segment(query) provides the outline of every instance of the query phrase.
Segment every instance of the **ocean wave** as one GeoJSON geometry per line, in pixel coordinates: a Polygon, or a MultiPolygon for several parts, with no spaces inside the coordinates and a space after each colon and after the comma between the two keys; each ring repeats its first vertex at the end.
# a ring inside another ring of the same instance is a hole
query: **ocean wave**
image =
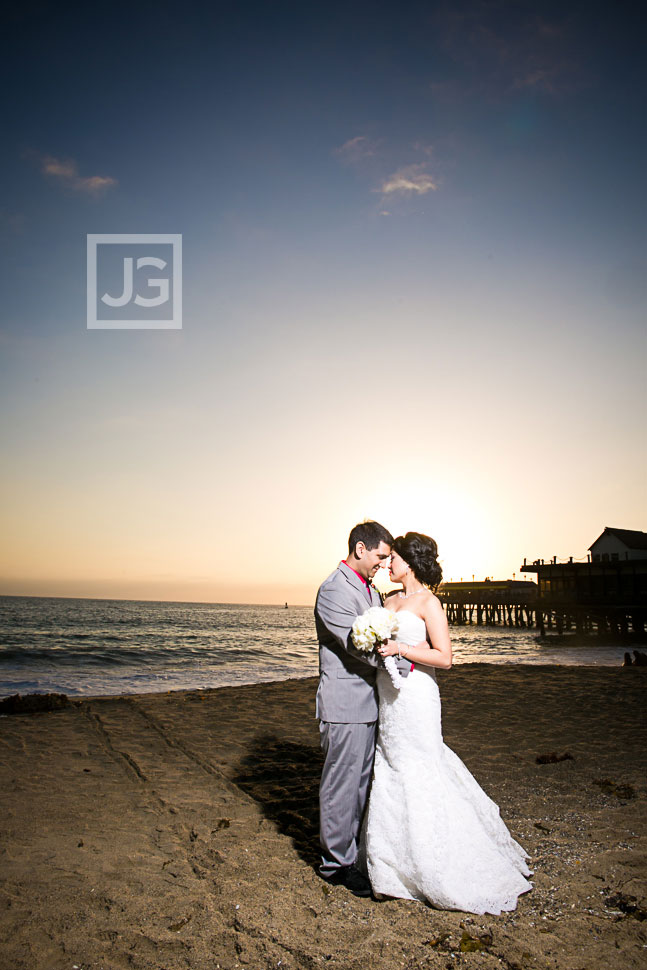
{"type": "MultiPolygon", "coordinates": [[[[0,597],[0,626],[4,630],[0,642],[0,694],[38,690],[58,690],[76,695],[139,693],[151,690],[183,689],[251,683],[317,673],[317,646],[312,609],[199,604],[181,604],[0,597]]],[[[622,648],[597,646],[575,651],[540,645],[535,630],[468,626],[450,628],[456,662],[618,664],[622,659],[622,648]]]]}

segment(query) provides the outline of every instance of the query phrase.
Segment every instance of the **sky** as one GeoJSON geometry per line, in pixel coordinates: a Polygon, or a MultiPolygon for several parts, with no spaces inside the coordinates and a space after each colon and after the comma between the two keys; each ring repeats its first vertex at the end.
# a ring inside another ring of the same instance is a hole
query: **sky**
{"type": "Polygon", "coordinates": [[[522,559],[582,557],[605,526],[645,530],[645,90],[638,5],[496,0],[444,3],[162,3],[91,5],[14,4],[2,30],[3,147],[0,228],[2,455],[0,593],[229,602],[313,602],[317,587],[346,554],[349,528],[370,517],[397,535],[413,529],[436,538],[445,579],[521,578],[522,559]],[[182,234],[182,329],[87,329],[86,240],[95,234],[182,234]]]}

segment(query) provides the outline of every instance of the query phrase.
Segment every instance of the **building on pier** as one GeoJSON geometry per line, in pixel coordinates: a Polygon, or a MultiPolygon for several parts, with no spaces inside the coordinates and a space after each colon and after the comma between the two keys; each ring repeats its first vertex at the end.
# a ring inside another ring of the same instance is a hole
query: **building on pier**
{"type": "Polygon", "coordinates": [[[536,574],[538,588],[537,611],[537,625],[542,633],[554,629],[559,633],[573,629],[580,633],[616,634],[625,637],[631,634],[640,639],[644,638],[647,619],[647,532],[606,527],[603,532],[589,547],[587,561],[574,561],[572,556],[565,562],[557,562],[557,556],[548,561],[536,560],[529,564],[525,558],[519,572],[536,574]]]}
{"type": "Polygon", "coordinates": [[[605,527],[604,531],[589,548],[591,562],[608,562],[647,559],[647,533],[635,530],[629,530],[605,527]]]}
{"type": "Polygon", "coordinates": [[[492,602],[506,600],[524,602],[530,597],[534,597],[537,592],[537,583],[526,580],[519,581],[511,580],[495,580],[487,578],[483,581],[442,582],[437,594],[441,600],[458,599],[465,601],[480,599],[492,602]]]}

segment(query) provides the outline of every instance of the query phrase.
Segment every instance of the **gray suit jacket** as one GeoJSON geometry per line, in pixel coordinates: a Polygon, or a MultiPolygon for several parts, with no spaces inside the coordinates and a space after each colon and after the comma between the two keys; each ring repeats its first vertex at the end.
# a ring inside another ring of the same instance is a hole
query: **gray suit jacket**
{"type": "MultiPolygon", "coordinates": [[[[342,561],[337,569],[323,582],[318,592],[315,607],[315,620],[319,644],[320,678],[317,694],[316,716],[322,720],[340,723],[363,723],[376,721],[378,716],[377,692],[375,684],[378,659],[376,653],[365,654],[355,648],[350,635],[353,621],[371,606],[381,606],[381,597],[377,590],[370,586],[371,600],[369,604],[366,588],[361,579],[342,561]]],[[[404,661],[397,666],[405,677],[411,666],[404,661]]]]}

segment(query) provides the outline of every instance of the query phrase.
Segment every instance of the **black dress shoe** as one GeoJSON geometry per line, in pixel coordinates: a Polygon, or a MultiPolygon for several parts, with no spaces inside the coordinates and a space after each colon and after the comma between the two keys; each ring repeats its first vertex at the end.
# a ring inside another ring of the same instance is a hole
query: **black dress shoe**
{"type": "Polygon", "coordinates": [[[327,882],[334,885],[342,885],[357,897],[370,897],[372,893],[370,882],[355,866],[350,866],[337,869],[335,873],[326,879],[327,882]]]}

